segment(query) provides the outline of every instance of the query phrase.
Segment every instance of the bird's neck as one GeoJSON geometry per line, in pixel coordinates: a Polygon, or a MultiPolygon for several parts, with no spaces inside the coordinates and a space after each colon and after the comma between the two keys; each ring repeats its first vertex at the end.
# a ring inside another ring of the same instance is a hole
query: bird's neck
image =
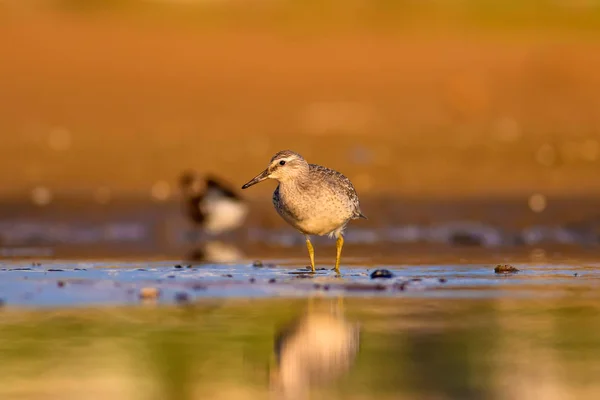
{"type": "Polygon", "coordinates": [[[310,184],[310,180],[308,176],[302,175],[288,180],[280,181],[279,185],[280,187],[280,191],[283,191],[285,193],[289,193],[307,190],[307,189],[310,184]]]}

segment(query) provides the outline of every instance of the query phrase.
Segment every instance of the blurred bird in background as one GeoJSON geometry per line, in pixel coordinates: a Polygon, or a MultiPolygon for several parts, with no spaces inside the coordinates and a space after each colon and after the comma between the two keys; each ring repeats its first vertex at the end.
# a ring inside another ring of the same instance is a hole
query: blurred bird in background
{"type": "Polygon", "coordinates": [[[185,171],[180,178],[180,187],[183,195],[184,211],[187,218],[196,227],[201,229],[202,233],[212,236],[219,235],[234,230],[242,225],[248,213],[248,206],[245,200],[234,191],[229,184],[213,175],[207,175],[201,179],[195,171],[185,171]]]}

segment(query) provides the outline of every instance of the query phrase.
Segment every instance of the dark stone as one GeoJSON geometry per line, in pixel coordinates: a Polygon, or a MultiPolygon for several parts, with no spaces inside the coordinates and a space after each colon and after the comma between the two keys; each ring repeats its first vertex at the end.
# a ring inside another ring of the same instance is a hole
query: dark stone
{"type": "Polygon", "coordinates": [[[46,271],[51,272],[64,272],[64,270],[62,269],[49,269],[46,271]]]}
{"type": "Polygon", "coordinates": [[[265,265],[259,260],[255,260],[252,265],[254,267],[262,267],[265,265]]]}
{"type": "Polygon", "coordinates": [[[65,286],[65,282],[60,280],[57,282],[57,286],[59,287],[63,287],[65,286]]]}
{"type": "Polygon", "coordinates": [[[174,268],[179,269],[184,268],[180,265],[175,265],[174,268]]]}
{"type": "Polygon", "coordinates": [[[175,302],[179,304],[186,304],[190,302],[190,297],[187,293],[183,292],[179,292],[175,294],[175,302]]]}
{"type": "Polygon", "coordinates": [[[249,281],[251,283],[255,283],[256,281],[256,279],[254,278],[250,278],[249,281]]]}
{"type": "Polygon", "coordinates": [[[224,274],[221,276],[229,278],[233,278],[233,275],[231,274],[224,274]]]}
{"type": "Polygon", "coordinates": [[[330,286],[328,285],[324,285],[323,288],[326,292],[327,291],[330,289],[330,286]]]}
{"type": "Polygon", "coordinates": [[[11,271],[21,271],[32,270],[32,268],[26,267],[19,267],[17,268],[13,268],[9,270],[11,271]]]}
{"type": "Polygon", "coordinates": [[[497,265],[494,270],[495,273],[500,274],[515,273],[519,271],[520,270],[515,267],[511,265],[508,264],[504,265],[497,265]]]}
{"type": "Polygon", "coordinates": [[[446,283],[447,281],[447,279],[445,278],[439,278],[439,282],[442,283],[446,283]]]}
{"type": "Polygon", "coordinates": [[[270,278],[272,279],[268,279],[270,280],[267,282],[271,284],[276,282],[276,279],[274,278],[270,278]]]}
{"type": "Polygon", "coordinates": [[[374,271],[370,274],[371,279],[386,279],[393,278],[394,275],[393,275],[391,271],[384,269],[379,269],[374,271]]]}

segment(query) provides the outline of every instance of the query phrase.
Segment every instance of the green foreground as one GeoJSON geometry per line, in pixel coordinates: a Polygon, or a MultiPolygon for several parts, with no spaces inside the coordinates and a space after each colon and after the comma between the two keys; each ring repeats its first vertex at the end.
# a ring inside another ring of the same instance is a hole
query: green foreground
{"type": "Polygon", "coordinates": [[[337,299],[207,301],[182,307],[159,307],[149,304],[142,307],[32,311],[6,309],[0,313],[0,371],[3,383],[0,387],[0,398],[23,399],[149,399],[266,398],[273,389],[291,384],[290,393],[299,395],[310,389],[313,398],[363,399],[368,398],[530,398],[559,392],[565,398],[592,398],[600,395],[600,336],[600,304],[596,299],[586,300],[575,296],[571,298],[533,300],[337,299]],[[359,328],[359,351],[350,361],[339,354],[347,347],[347,327],[359,328]],[[291,322],[295,329],[287,330],[279,367],[274,351],[276,338],[291,322]]]}

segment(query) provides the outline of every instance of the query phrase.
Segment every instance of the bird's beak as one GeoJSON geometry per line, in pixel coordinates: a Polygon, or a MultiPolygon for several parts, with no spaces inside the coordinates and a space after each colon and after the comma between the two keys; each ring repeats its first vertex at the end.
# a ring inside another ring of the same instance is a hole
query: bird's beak
{"type": "Polygon", "coordinates": [[[268,179],[269,175],[269,174],[268,170],[265,170],[258,175],[242,186],[242,189],[245,189],[262,181],[268,179]]]}

